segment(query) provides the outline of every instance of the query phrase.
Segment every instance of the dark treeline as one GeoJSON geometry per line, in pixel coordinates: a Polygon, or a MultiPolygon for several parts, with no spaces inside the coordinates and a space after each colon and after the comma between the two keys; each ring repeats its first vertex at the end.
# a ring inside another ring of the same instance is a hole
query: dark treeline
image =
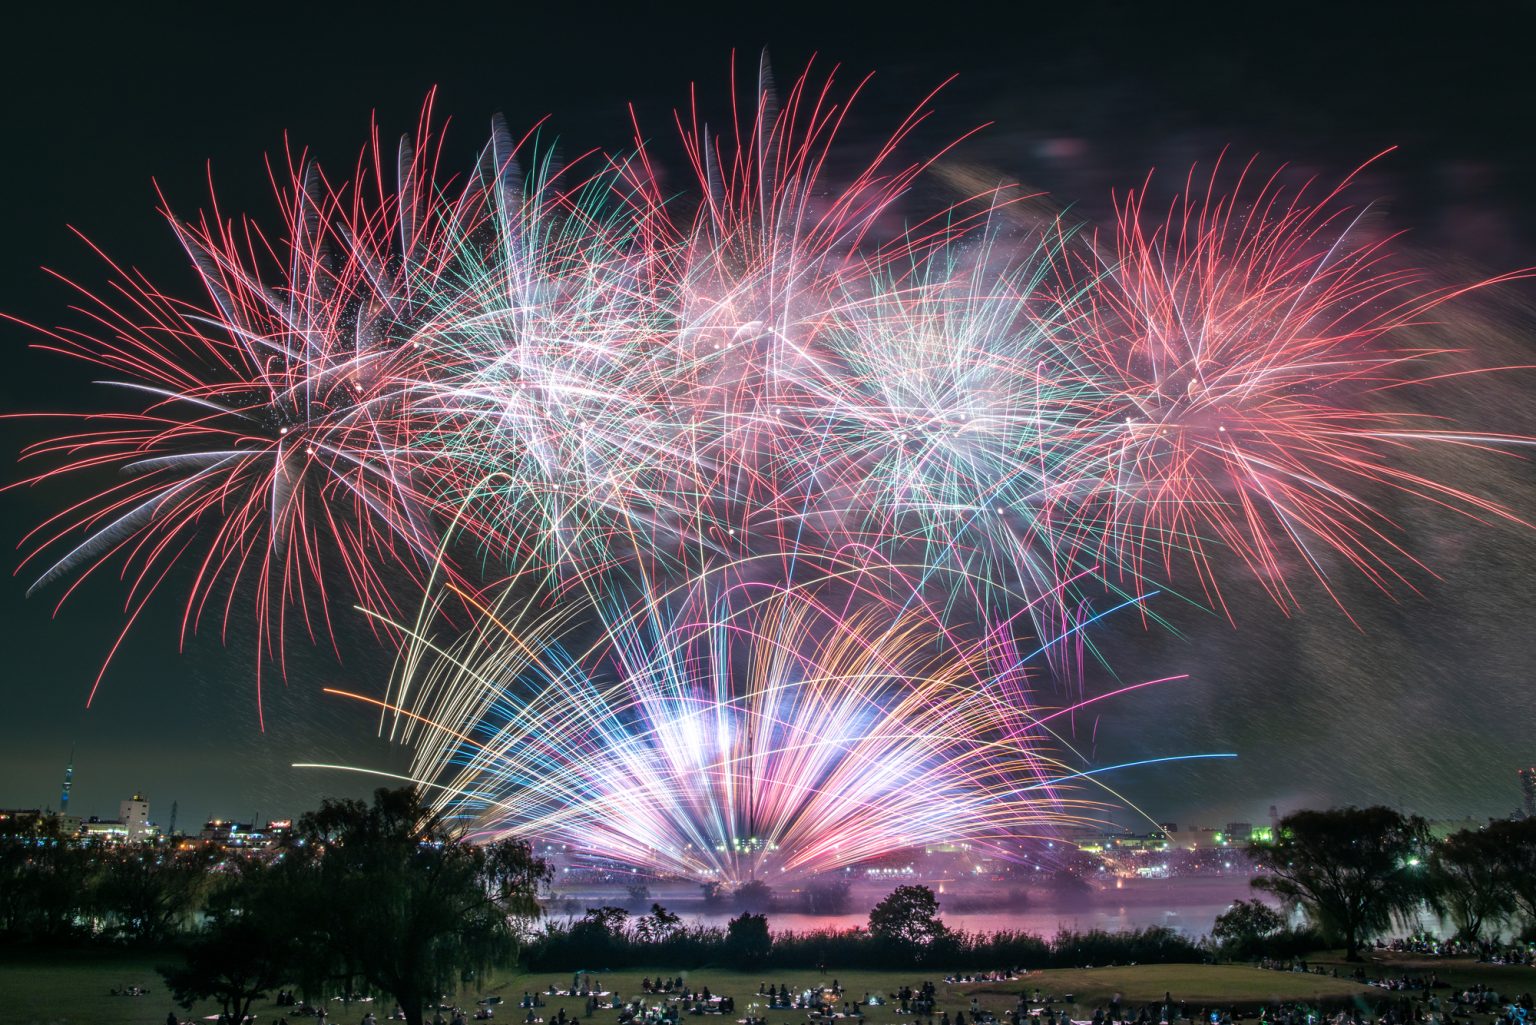
{"type": "MultiPolygon", "coordinates": [[[[414,1025],[437,1000],[492,970],[521,964],[534,971],[731,968],[749,971],[839,969],[975,971],[1233,960],[1281,960],[1341,946],[1351,958],[1394,926],[1412,927],[1426,911],[1441,915],[1454,933],[1445,941],[1481,956],[1503,937],[1536,938],[1536,819],[1499,821],[1434,842],[1423,820],[1384,807],[1297,812],[1280,821],[1273,844],[1251,846],[1256,888],[1276,902],[1239,901],[1218,918],[1210,936],[1194,939],[1160,927],[1120,933],[1063,931],[1050,939],[1024,932],[971,933],[947,928],[935,893],[922,885],[900,886],[870,910],[867,929],[773,933],[768,916],[747,907],[724,928],[689,925],[657,903],[642,915],[612,906],[590,908],[579,920],[539,925],[539,896],[550,880],[549,868],[521,841],[474,844],[410,788],[378,791],[372,803],[330,800],[300,820],[286,845],[259,858],[151,845],[94,846],[39,830],[0,835],[0,944],[40,948],[83,943],[128,944],[167,951],[163,975],[180,1003],[214,1000],[237,1022],[255,1001],[281,989],[315,1000],[346,994],[383,995],[414,1025]]],[[[848,888],[826,883],[816,900],[841,911],[848,888]]],[[[772,894],[761,888],[747,902],[772,907],[772,894]]]]}
{"type": "Polygon", "coordinates": [[[145,846],[83,845],[45,831],[24,836],[0,836],[0,943],[53,945],[86,942],[126,942],[137,946],[164,944],[193,930],[221,878],[218,853],[210,850],[174,851],[145,846]]]}
{"type": "MultiPolygon", "coordinates": [[[[1343,946],[1349,960],[1359,960],[1361,947],[1394,926],[1411,927],[1426,910],[1440,915],[1453,927],[1455,940],[1475,945],[1507,932],[1515,936],[1536,938],[1536,818],[1491,821],[1485,827],[1460,831],[1436,843],[1424,819],[1379,806],[1296,811],[1278,822],[1273,844],[1252,845],[1248,852],[1259,872],[1252,886],[1275,897],[1283,907],[1303,912],[1308,922],[1329,945],[1343,946]]],[[[1250,921],[1245,926],[1244,939],[1261,942],[1282,933],[1277,920],[1250,921]]]]}
{"type": "Polygon", "coordinates": [[[897,928],[881,928],[877,916],[880,908],[896,902],[926,903],[933,895],[925,886],[901,887],[876,908],[871,929],[769,932],[767,915],[745,913],[723,927],[686,925],[658,904],[646,915],[632,917],[618,907],[592,908],[583,918],[567,924],[552,923],[530,940],[524,952],[525,963],[534,971],[571,971],[596,965],[606,969],[645,968],[661,965],[730,967],[742,970],[811,969],[830,964],[845,969],[935,968],[988,971],[1004,967],[1028,969],[1134,963],[1196,962],[1210,957],[1201,944],[1165,927],[1116,933],[1060,931],[1052,940],[1024,931],[970,932],[948,929],[937,917],[937,901],[933,899],[931,918],[918,909],[897,928]]]}
{"type": "Polygon", "coordinates": [[[229,856],[213,848],[183,851],[150,845],[94,846],[39,830],[0,838],[0,927],[8,944],[36,946],[88,943],[157,945],[168,954],[161,972],[176,1000],[188,1009],[198,1001],[216,1001],[229,1021],[242,1022],[255,1002],[286,987],[318,1002],[333,995],[376,994],[392,1001],[411,1025],[420,1025],[441,996],[495,968],[516,963],[529,926],[539,915],[537,897],[550,872],[522,840],[472,845],[442,813],[433,812],[413,789],[379,790],[371,803],[330,800],[300,820],[287,844],[263,857],[229,856]]]}

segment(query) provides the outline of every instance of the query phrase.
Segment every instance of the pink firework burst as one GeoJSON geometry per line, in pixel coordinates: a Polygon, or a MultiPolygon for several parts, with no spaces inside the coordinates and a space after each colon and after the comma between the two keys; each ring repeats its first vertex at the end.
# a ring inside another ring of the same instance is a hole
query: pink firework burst
{"type": "Polygon", "coordinates": [[[1102,378],[1103,422],[1098,441],[1083,453],[1089,521],[1101,528],[1100,543],[1137,577],[1152,562],[1171,575],[1180,563],[1192,565],[1208,598],[1221,603],[1216,565],[1221,548],[1234,553],[1283,607],[1297,603],[1285,571],[1293,552],[1337,602],[1325,562],[1338,555],[1382,590],[1406,581],[1400,569],[1413,559],[1380,499],[1393,491],[1446,506],[1476,518],[1515,520],[1513,513],[1488,499],[1417,473],[1396,460],[1404,450],[1432,443],[1494,450],[1526,439],[1448,429],[1445,421],[1393,404],[1389,391],[1443,377],[1448,349],[1425,345],[1434,312],[1449,300],[1504,278],[1451,287],[1433,285],[1426,271],[1402,267],[1391,237],[1367,231],[1365,210],[1348,207],[1341,197],[1356,174],[1322,196],[1309,186],[1289,190],[1278,171],[1255,187],[1251,161],[1228,194],[1219,191],[1220,163],[1201,184],[1193,172],[1164,215],[1149,209],[1147,187],[1118,198],[1115,236],[1066,277],[1093,276],[1091,315],[1084,320],[1080,344],[1102,378]]]}
{"type": "Polygon", "coordinates": [[[421,346],[413,335],[426,313],[447,220],[431,215],[434,153],[402,142],[397,159],[398,189],[384,186],[377,135],[352,178],[336,186],[302,153],[270,171],[281,214],[281,234],[271,236],[250,219],[227,219],[216,204],[191,223],[164,212],[204,286],[204,302],[169,297],[137,272],[108,261],[116,278],[103,296],[79,287],[91,328],[42,330],[47,347],[106,369],[130,402],[120,411],[79,415],[80,429],[31,446],[23,456],[48,466],[20,483],[30,485],[68,476],[95,484],[106,470],[116,478],[47,520],[26,537],[27,565],[43,566],[33,591],[72,575],[66,598],[83,579],[114,563],[129,582],[125,634],[173,568],[194,574],[181,619],[183,636],[213,613],[225,634],[244,597],[254,604],[258,625],[258,704],[262,659],[281,655],[290,628],[333,639],[332,608],[341,589],[353,600],[393,608],[438,546],[428,498],[394,458],[402,397],[418,374],[421,346]]]}

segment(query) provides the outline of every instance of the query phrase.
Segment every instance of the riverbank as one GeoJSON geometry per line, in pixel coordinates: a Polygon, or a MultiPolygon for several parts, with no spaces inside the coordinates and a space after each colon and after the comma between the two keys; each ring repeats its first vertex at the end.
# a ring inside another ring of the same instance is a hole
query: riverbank
{"type": "MultiPolygon", "coordinates": [[[[1170,879],[1108,879],[1068,898],[1045,890],[967,888],[962,895],[942,892],[943,884],[935,884],[942,918],[950,928],[978,932],[1021,931],[1049,938],[1059,930],[1116,932],[1153,927],[1171,928],[1193,939],[1208,934],[1216,918],[1236,900],[1252,898],[1249,873],[1170,879]]],[[[636,902],[625,888],[617,885],[570,888],[544,904],[552,918],[580,917],[589,906],[614,905],[644,914],[653,902],[661,904],[690,924],[722,926],[740,911],[727,904],[707,905],[694,884],[666,883],[649,886],[643,900],[636,902]]],[[[866,927],[869,908],[890,892],[892,882],[860,882],[849,893],[849,911],[839,914],[810,914],[799,910],[798,894],[789,890],[778,895],[778,906],[768,914],[774,931],[814,932],[866,927]]]]}

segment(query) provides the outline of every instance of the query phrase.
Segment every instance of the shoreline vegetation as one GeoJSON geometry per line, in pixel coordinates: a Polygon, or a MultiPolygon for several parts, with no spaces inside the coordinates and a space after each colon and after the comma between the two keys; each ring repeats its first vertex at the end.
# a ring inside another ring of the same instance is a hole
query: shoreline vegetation
{"type": "MultiPolygon", "coordinates": [[[[589,906],[579,919],[541,922],[540,903],[555,873],[525,840],[470,843],[456,824],[404,787],[378,790],[372,802],[329,800],[297,822],[291,842],[269,857],[232,858],[210,848],[177,854],[148,847],[84,848],[49,836],[16,836],[0,846],[0,957],[7,968],[0,991],[0,1022],[79,1022],[302,1022],[324,1008],[338,1025],[377,1025],[399,1010],[409,1025],[500,1019],[510,1025],[682,1025],[681,1018],[721,1011],[721,1025],[821,1025],[840,1017],[843,1025],[1067,1025],[1078,1020],[1205,1025],[1241,1008],[1277,1008],[1276,1025],[1323,1025],[1316,1012],[1349,1013],[1328,1025],[1477,1025],[1516,996],[1528,1006],[1536,977],[1536,820],[1498,822],[1435,842],[1421,819],[1383,807],[1296,812],[1281,820],[1272,843],[1249,845],[1258,897],[1233,902],[1199,938],[1161,925],[1121,931],[1061,929],[1049,938],[1021,927],[967,932],[942,920],[944,898],[923,884],[898,885],[871,907],[862,928],[810,931],[771,928],[772,889],[756,880],[710,894],[737,912],[725,925],[690,924],[658,902],[641,914],[616,905],[589,906]],[[1427,908],[1455,927],[1453,939],[1428,938],[1417,923],[1427,908]],[[1161,1003],[1137,997],[1149,985],[1161,1003]],[[671,980],[659,992],[645,977],[671,980]]],[[[821,906],[851,911],[848,883],[822,879],[807,886],[821,906]]],[[[1086,882],[1059,872],[1062,893],[1085,890],[1086,882]]]]}

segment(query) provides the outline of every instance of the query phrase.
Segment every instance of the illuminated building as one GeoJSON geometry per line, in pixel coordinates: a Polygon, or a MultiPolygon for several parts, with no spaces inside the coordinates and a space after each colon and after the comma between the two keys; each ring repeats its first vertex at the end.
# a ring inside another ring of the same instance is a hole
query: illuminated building
{"type": "Polygon", "coordinates": [[[120,803],[119,820],[125,828],[126,839],[131,843],[149,837],[153,828],[148,821],[149,804],[142,794],[136,793],[120,803]]]}
{"type": "Polygon", "coordinates": [[[158,839],[159,831],[148,819],[149,803],[141,793],[134,793],[131,797],[120,802],[118,819],[102,819],[92,816],[81,824],[80,831],[86,838],[117,842],[134,843],[158,839]]]}

